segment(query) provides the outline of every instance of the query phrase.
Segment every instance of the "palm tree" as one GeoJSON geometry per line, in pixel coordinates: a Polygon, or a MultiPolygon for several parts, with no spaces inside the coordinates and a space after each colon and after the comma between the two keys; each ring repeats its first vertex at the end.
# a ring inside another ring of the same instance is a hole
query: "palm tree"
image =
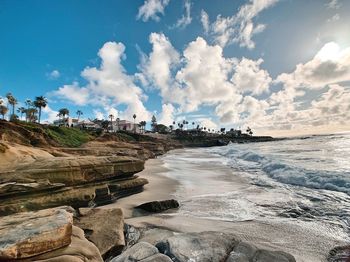
{"type": "Polygon", "coordinates": [[[136,125],[135,124],[136,114],[133,115],[134,123],[134,133],[136,133],[136,125]]]}
{"type": "MultiPolygon", "coordinates": [[[[26,99],[25,104],[27,106],[27,110],[29,110],[29,109],[33,104],[31,100],[30,99],[26,99]]],[[[26,115],[26,121],[28,121],[27,114],[26,115]]]]}
{"type": "Polygon", "coordinates": [[[115,115],[111,114],[109,116],[111,128],[112,132],[113,130],[113,122],[114,116],[115,115]]]}
{"type": "Polygon", "coordinates": [[[253,134],[253,132],[249,126],[248,126],[246,131],[251,137],[253,134]]]}
{"type": "Polygon", "coordinates": [[[28,108],[30,109],[26,109],[26,118],[27,118],[29,122],[35,122],[37,119],[37,115],[36,117],[37,112],[38,112],[36,108],[28,108]]]}
{"type": "Polygon", "coordinates": [[[84,113],[80,110],[77,110],[76,115],[77,113],[78,118],[78,122],[79,122],[81,114],[82,116],[83,114],[84,113]]]}
{"type": "Polygon", "coordinates": [[[6,119],[5,118],[6,113],[7,115],[8,109],[6,106],[2,105],[2,102],[0,105],[0,114],[2,115],[2,119],[6,119]]]}
{"type": "Polygon", "coordinates": [[[194,130],[194,125],[197,123],[193,122],[192,123],[192,127],[194,130]]]}
{"type": "Polygon", "coordinates": [[[41,116],[41,112],[43,107],[44,109],[47,105],[47,99],[43,96],[40,96],[36,97],[34,102],[33,103],[36,108],[38,108],[38,121],[40,125],[41,116]]]}
{"type": "Polygon", "coordinates": [[[59,109],[59,115],[63,117],[63,120],[67,114],[68,117],[69,115],[69,110],[66,108],[63,108],[59,109]]]}
{"type": "Polygon", "coordinates": [[[16,98],[11,94],[13,93],[8,93],[7,92],[6,97],[8,101],[8,105],[9,103],[12,107],[12,113],[10,119],[13,117],[14,117],[15,113],[15,106],[18,102],[16,98]]]}
{"type": "Polygon", "coordinates": [[[20,115],[20,119],[22,120],[24,112],[25,114],[26,112],[26,108],[24,107],[19,107],[17,110],[17,111],[20,115]]]}

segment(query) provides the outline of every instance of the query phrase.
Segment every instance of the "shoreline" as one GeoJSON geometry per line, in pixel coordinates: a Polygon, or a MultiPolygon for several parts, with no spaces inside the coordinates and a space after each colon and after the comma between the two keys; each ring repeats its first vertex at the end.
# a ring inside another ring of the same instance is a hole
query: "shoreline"
{"type": "MultiPolygon", "coordinates": [[[[137,174],[148,179],[149,183],[145,188],[144,192],[119,200],[111,206],[120,207],[125,211],[125,223],[129,224],[136,227],[152,227],[165,228],[174,231],[187,233],[191,232],[214,231],[227,232],[235,234],[240,239],[253,244],[260,248],[264,248],[274,250],[281,250],[290,253],[299,261],[311,262],[314,261],[325,261],[329,251],[337,245],[344,245],[347,241],[339,241],[323,235],[322,227],[317,229],[312,227],[312,223],[308,224],[300,221],[295,222],[267,220],[227,221],[223,220],[203,218],[190,215],[181,214],[176,210],[170,210],[167,212],[132,217],[132,208],[140,204],[150,201],[169,199],[174,197],[180,202],[181,209],[181,199],[176,198],[186,193],[186,181],[181,181],[182,174],[177,174],[181,177],[171,177],[174,172],[169,168],[163,166],[166,164],[166,158],[173,157],[186,157],[186,152],[192,149],[177,149],[169,152],[157,159],[147,160],[145,170],[137,174]]],[[[225,179],[232,179],[232,175],[236,178],[235,185],[231,190],[249,190],[249,186],[245,185],[248,181],[236,174],[227,166],[222,163],[213,164],[215,161],[210,163],[204,161],[202,169],[208,171],[204,176],[208,175],[209,179],[216,177],[225,182],[225,179]]],[[[204,159],[210,155],[202,150],[198,150],[204,159]]],[[[179,172],[180,167],[176,172],[179,172]]]]}

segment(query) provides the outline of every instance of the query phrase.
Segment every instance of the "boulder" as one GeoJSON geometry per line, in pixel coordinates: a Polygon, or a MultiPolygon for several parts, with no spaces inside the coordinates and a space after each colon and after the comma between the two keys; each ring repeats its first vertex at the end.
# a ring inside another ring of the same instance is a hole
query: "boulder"
{"type": "Polygon", "coordinates": [[[119,208],[79,208],[79,212],[81,216],[74,221],[74,224],[84,230],[87,239],[94,243],[99,250],[103,257],[108,257],[113,254],[119,253],[125,245],[124,234],[124,219],[122,210],[119,208]]]}
{"type": "Polygon", "coordinates": [[[226,262],[241,262],[248,261],[252,260],[256,253],[258,249],[254,246],[250,244],[244,242],[240,242],[237,246],[235,246],[233,250],[230,254],[226,262]]]}
{"type": "Polygon", "coordinates": [[[138,206],[136,208],[144,210],[148,212],[161,212],[169,209],[178,208],[179,206],[179,204],[177,200],[171,199],[172,200],[154,201],[145,203],[138,206]]]}
{"type": "Polygon", "coordinates": [[[238,243],[234,235],[217,232],[202,232],[200,233],[185,233],[177,234],[167,239],[156,244],[156,246],[160,252],[170,257],[173,261],[182,262],[192,261],[211,262],[218,262],[225,261],[226,258],[235,245],[238,243]]]}
{"type": "Polygon", "coordinates": [[[73,215],[65,210],[63,209],[48,209],[35,212],[29,212],[3,217],[0,220],[0,260],[7,260],[31,257],[40,254],[54,250],[69,245],[71,242],[73,215]]]}
{"type": "Polygon", "coordinates": [[[22,260],[20,260],[24,262],[31,261],[54,262],[104,262],[96,246],[85,238],[83,230],[73,225],[72,229],[71,244],[68,246],[49,252],[37,256],[22,260]]]}
{"type": "Polygon", "coordinates": [[[140,262],[173,262],[168,256],[161,254],[156,254],[154,255],[144,259],[140,260],[140,262]]]}
{"type": "Polygon", "coordinates": [[[159,253],[158,249],[154,246],[146,242],[139,242],[127,250],[119,256],[111,260],[110,262],[133,262],[142,261],[147,258],[151,257],[154,255],[159,253]]]}
{"type": "Polygon", "coordinates": [[[332,262],[349,261],[350,261],[350,245],[346,246],[338,246],[332,249],[329,253],[328,258],[327,256],[327,261],[332,262]]]}
{"type": "Polygon", "coordinates": [[[258,250],[255,255],[253,259],[253,261],[260,262],[296,262],[295,258],[291,255],[281,251],[274,251],[262,250],[258,250]]]}
{"type": "Polygon", "coordinates": [[[171,237],[174,236],[174,232],[169,230],[158,228],[150,228],[152,229],[148,229],[142,232],[142,234],[140,238],[140,241],[147,242],[153,245],[155,245],[159,242],[171,237]]]}

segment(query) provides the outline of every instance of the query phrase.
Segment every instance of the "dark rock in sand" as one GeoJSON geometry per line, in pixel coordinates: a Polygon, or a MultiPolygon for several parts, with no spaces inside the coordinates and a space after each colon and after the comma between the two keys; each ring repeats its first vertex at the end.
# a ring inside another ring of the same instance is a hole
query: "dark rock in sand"
{"type": "Polygon", "coordinates": [[[125,246],[126,248],[132,246],[138,242],[141,236],[141,232],[139,229],[127,224],[124,224],[124,230],[125,246]]]}
{"type": "Polygon", "coordinates": [[[274,251],[262,250],[258,250],[255,255],[253,259],[253,261],[260,262],[296,262],[295,258],[291,255],[287,253],[280,251],[274,251]]]}
{"type": "Polygon", "coordinates": [[[146,242],[139,242],[127,250],[119,256],[111,260],[111,262],[135,262],[142,261],[147,258],[151,257],[159,253],[158,249],[154,246],[146,242]]]}
{"type": "Polygon", "coordinates": [[[150,257],[144,259],[139,262],[173,262],[168,256],[161,254],[157,254],[155,255],[154,255],[150,257]]]}
{"type": "Polygon", "coordinates": [[[177,200],[171,199],[172,200],[156,201],[148,202],[140,205],[136,207],[136,208],[144,210],[148,212],[161,212],[169,209],[178,208],[179,206],[179,204],[177,200]]]}
{"type": "Polygon", "coordinates": [[[233,250],[230,254],[226,262],[238,262],[249,261],[253,258],[256,253],[258,249],[254,246],[245,242],[240,242],[233,250]]]}
{"type": "Polygon", "coordinates": [[[114,254],[119,254],[123,248],[125,244],[124,237],[124,219],[122,211],[120,208],[80,208],[79,212],[81,216],[74,221],[74,224],[84,230],[87,239],[96,245],[100,252],[103,257],[108,257],[114,254]]]}
{"type": "Polygon", "coordinates": [[[217,232],[203,232],[199,233],[183,233],[175,235],[167,239],[156,244],[156,246],[160,252],[170,257],[173,261],[182,262],[192,261],[211,262],[219,262],[224,261],[232,249],[238,242],[234,235],[217,232]]]}

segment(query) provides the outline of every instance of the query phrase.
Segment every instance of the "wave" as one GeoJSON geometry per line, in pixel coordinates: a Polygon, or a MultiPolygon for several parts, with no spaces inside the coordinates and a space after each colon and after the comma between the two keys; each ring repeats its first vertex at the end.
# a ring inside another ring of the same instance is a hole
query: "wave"
{"type": "MultiPolygon", "coordinates": [[[[313,170],[290,164],[280,160],[275,156],[264,155],[253,151],[246,151],[241,148],[231,148],[224,152],[218,153],[223,156],[232,159],[235,165],[238,165],[242,168],[247,170],[248,173],[251,168],[259,170],[271,178],[281,183],[317,189],[323,189],[342,192],[346,193],[350,196],[350,172],[341,172],[315,169],[313,170]]],[[[309,161],[315,161],[315,168],[318,164],[317,159],[310,158],[309,161]]]]}

